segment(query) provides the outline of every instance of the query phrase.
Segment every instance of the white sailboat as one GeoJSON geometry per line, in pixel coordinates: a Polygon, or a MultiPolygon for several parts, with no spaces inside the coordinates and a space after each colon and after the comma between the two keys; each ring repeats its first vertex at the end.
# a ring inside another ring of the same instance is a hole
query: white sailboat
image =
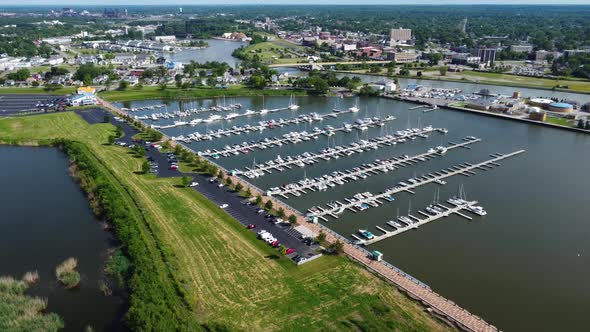
{"type": "Polygon", "coordinates": [[[294,98],[292,94],[290,97],[290,99],[288,109],[291,110],[295,110],[299,109],[300,106],[298,105],[294,102],[294,98]]]}

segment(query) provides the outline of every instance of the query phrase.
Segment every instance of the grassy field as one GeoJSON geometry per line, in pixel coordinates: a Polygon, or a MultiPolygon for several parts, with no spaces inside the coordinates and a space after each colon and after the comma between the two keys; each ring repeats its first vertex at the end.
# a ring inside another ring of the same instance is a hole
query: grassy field
{"type": "Polygon", "coordinates": [[[277,39],[271,41],[263,42],[248,46],[244,49],[244,53],[247,59],[252,59],[256,53],[261,61],[268,63],[294,63],[306,60],[306,58],[297,55],[305,53],[304,47],[290,43],[283,40],[277,39]]]}
{"type": "Polygon", "coordinates": [[[557,86],[567,86],[567,89],[561,88],[562,89],[574,92],[590,92],[590,81],[577,80],[573,79],[563,79],[555,80],[543,78],[529,77],[498,73],[494,73],[470,71],[465,71],[458,73],[447,72],[446,76],[440,76],[440,73],[436,71],[430,72],[423,72],[424,75],[433,78],[444,80],[458,80],[482,83],[535,88],[551,89],[557,86]]]}
{"type": "Polygon", "coordinates": [[[568,120],[564,118],[552,117],[548,116],[546,119],[546,122],[559,125],[570,127],[574,126],[576,125],[572,125],[568,120]]]}
{"type": "Polygon", "coordinates": [[[37,140],[62,137],[83,142],[106,167],[128,192],[148,220],[151,233],[164,255],[171,279],[178,284],[189,303],[191,315],[197,320],[209,326],[223,326],[233,330],[342,330],[445,331],[450,329],[433,318],[419,305],[402,294],[395,288],[343,257],[323,257],[299,268],[279,255],[214,204],[192,189],[175,187],[179,180],[172,178],[162,179],[134,174],[140,167],[142,160],[132,156],[126,148],[103,144],[114,129],[110,124],[89,125],[74,113],[58,113],[28,117],[0,119],[0,142],[3,137],[32,143],[37,140]]]}
{"type": "Polygon", "coordinates": [[[186,90],[170,87],[164,90],[154,86],[148,86],[140,89],[133,87],[123,91],[113,90],[99,93],[99,96],[110,101],[126,101],[146,99],[186,99],[199,98],[218,97],[225,96],[229,97],[236,96],[257,96],[261,95],[272,96],[305,95],[305,91],[297,90],[258,90],[237,86],[233,86],[226,89],[204,88],[193,88],[186,90]]]}
{"type": "Polygon", "coordinates": [[[63,95],[72,93],[76,91],[76,87],[66,87],[53,91],[47,91],[40,87],[27,87],[23,88],[17,87],[0,87],[0,95],[5,94],[44,94],[59,95],[63,95]]]}

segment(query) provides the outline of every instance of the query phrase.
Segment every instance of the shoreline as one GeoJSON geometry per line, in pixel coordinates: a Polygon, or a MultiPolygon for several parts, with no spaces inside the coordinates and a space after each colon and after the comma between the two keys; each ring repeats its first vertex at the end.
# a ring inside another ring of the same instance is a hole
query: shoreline
{"type": "MultiPolygon", "coordinates": [[[[272,196],[267,196],[265,192],[255,185],[240,177],[232,175],[231,171],[211,160],[206,159],[217,167],[231,178],[233,183],[240,183],[246,188],[251,188],[253,196],[260,195],[264,201],[273,201],[273,206],[283,208],[287,215],[292,214],[297,217],[297,223],[318,234],[322,232],[326,234],[326,240],[331,243],[339,241],[343,243],[345,255],[351,260],[360,264],[369,272],[378,276],[394,286],[400,291],[424,306],[427,311],[437,318],[443,317],[445,322],[451,321],[454,327],[467,331],[499,331],[496,327],[486,322],[481,318],[473,314],[432,290],[429,286],[389,263],[384,261],[378,262],[369,258],[369,252],[365,249],[353,244],[350,240],[327,227],[319,223],[315,224],[308,221],[303,213],[284,202],[272,196]]],[[[108,110],[116,114],[129,116],[130,115],[106,101],[102,100],[102,105],[108,110]]],[[[170,139],[167,135],[157,129],[163,136],[162,141],[169,141],[172,147],[178,144],[196,155],[195,151],[183,144],[170,139]]]]}
{"type": "MultiPolygon", "coordinates": [[[[531,124],[550,127],[556,129],[568,130],[580,133],[586,134],[590,134],[590,130],[581,129],[576,127],[569,127],[556,124],[548,122],[544,122],[523,118],[519,118],[499,113],[495,113],[456,106],[452,106],[445,104],[437,105],[438,107],[456,111],[475,113],[476,114],[493,117],[518,121],[526,123],[531,124]]],[[[416,104],[425,105],[431,105],[430,103],[422,101],[411,99],[404,98],[397,96],[379,96],[382,98],[397,100],[416,104]]]]}
{"type": "Polygon", "coordinates": [[[479,85],[479,84],[496,86],[509,87],[520,88],[535,89],[547,91],[561,92],[585,95],[590,95],[590,92],[575,90],[559,88],[554,88],[540,87],[526,84],[508,83],[505,84],[497,82],[483,81],[477,82],[468,80],[454,79],[439,79],[431,77],[402,76],[398,75],[394,76],[389,76],[385,74],[375,73],[357,73],[348,71],[334,70],[333,72],[350,75],[369,76],[377,76],[392,80],[396,78],[406,79],[423,80],[429,81],[450,82],[455,83],[474,84],[479,85]]]}

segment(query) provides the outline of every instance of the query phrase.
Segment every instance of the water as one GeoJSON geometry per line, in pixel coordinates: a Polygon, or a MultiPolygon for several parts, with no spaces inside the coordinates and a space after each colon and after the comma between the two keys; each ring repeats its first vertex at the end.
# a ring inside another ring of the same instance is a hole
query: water
{"type": "MultiPolygon", "coordinates": [[[[366,191],[377,193],[405,179],[465,162],[473,163],[489,159],[491,153],[506,153],[525,148],[526,153],[500,162],[501,166],[488,171],[478,171],[476,176],[450,178],[445,186],[429,185],[418,188],[415,195],[398,193],[394,202],[356,214],[346,211],[339,219],[328,222],[327,226],[347,237],[362,227],[380,235],[375,226],[388,227],[385,223],[398,215],[407,215],[410,202],[413,214],[433,201],[435,189],[439,188],[441,201],[457,193],[459,185],[463,184],[469,200],[478,200],[488,213],[486,217],[475,217],[472,222],[455,215],[372,245],[367,249],[383,251],[385,259],[431,286],[435,290],[504,330],[549,331],[562,330],[564,326],[571,330],[584,330],[590,321],[584,313],[590,310],[590,283],[590,227],[587,222],[590,211],[587,195],[590,177],[586,176],[590,158],[587,153],[590,143],[588,135],[507,120],[448,110],[423,113],[419,110],[407,110],[415,104],[377,98],[360,98],[360,112],[313,123],[189,144],[195,150],[218,148],[230,144],[278,136],[291,131],[310,130],[316,126],[322,128],[328,124],[336,127],[360,117],[394,115],[397,119],[382,128],[374,128],[362,133],[339,133],[329,139],[322,135],[318,140],[280,147],[216,160],[227,169],[241,168],[282,156],[293,155],[381,135],[411,126],[428,125],[449,128],[449,134],[432,133],[426,140],[421,138],[398,145],[300,168],[296,167],[281,173],[277,172],[252,181],[263,189],[357,166],[361,164],[405,154],[412,155],[425,152],[430,148],[472,135],[484,139],[469,150],[457,149],[450,151],[443,157],[334,188],[328,191],[289,199],[287,203],[304,212],[307,208],[366,191]]],[[[273,118],[288,118],[309,112],[326,113],[336,106],[344,110],[355,104],[356,99],[301,97],[296,101],[302,107],[297,111],[286,111],[201,125],[163,130],[171,136],[250,123],[273,118]]],[[[259,98],[237,98],[225,103],[238,102],[245,106],[237,113],[263,108],[263,101],[259,98]]],[[[288,97],[267,97],[264,101],[264,108],[286,107],[290,101],[288,97]]],[[[194,107],[224,101],[211,99],[184,106],[194,107]]],[[[134,107],[159,101],[132,102],[134,107]]],[[[179,103],[171,102],[168,110],[178,109],[179,103]]],[[[158,124],[172,123],[172,120],[159,120],[158,124]]],[[[206,117],[211,113],[203,113],[199,117],[206,117]]]]}
{"type": "Polygon", "coordinates": [[[109,234],[101,230],[100,225],[93,215],[87,200],[79,187],[68,174],[68,162],[66,156],[56,149],[0,146],[1,161],[0,166],[0,207],[4,215],[0,220],[0,249],[1,254],[0,275],[9,275],[19,278],[27,271],[38,270],[40,277],[40,282],[29,289],[28,294],[48,299],[48,312],[54,312],[60,315],[65,322],[65,331],[81,331],[87,325],[94,327],[95,331],[112,330],[122,330],[121,317],[125,308],[123,299],[116,296],[105,296],[98,290],[98,281],[102,279],[101,271],[107,249],[113,246],[113,240],[109,234]],[[54,272],[56,266],[68,257],[78,258],[78,270],[81,275],[81,283],[78,289],[66,290],[56,280],[54,272]]]}
{"type": "Polygon", "coordinates": [[[215,39],[207,39],[209,47],[201,49],[187,49],[171,54],[165,54],[164,56],[167,60],[175,62],[188,63],[192,60],[199,63],[204,63],[208,61],[227,62],[231,67],[236,68],[241,61],[231,55],[233,51],[241,46],[246,46],[248,43],[221,40],[215,39]]]}

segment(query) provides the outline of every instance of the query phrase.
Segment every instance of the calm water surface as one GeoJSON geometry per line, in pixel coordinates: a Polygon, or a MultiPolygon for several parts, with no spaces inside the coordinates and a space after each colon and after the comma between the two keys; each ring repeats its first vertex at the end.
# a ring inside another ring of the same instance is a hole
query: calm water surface
{"type": "MultiPolygon", "coordinates": [[[[432,147],[454,141],[470,135],[482,138],[484,142],[472,144],[472,149],[455,149],[443,157],[334,188],[325,192],[313,193],[285,201],[301,211],[313,206],[367,191],[377,193],[407,178],[466,162],[473,163],[489,159],[491,153],[506,153],[525,148],[526,153],[500,162],[501,166],[489,171],[478,171],[476,176],[450,178],[446,186],[428,185],[418,188],[415,195],[400,192],[394,202],[359,213],[345,212],[339,219],[328,222],[327,226],[347,237],[362,227],[379,233],[375,226],[387,227],[385,223],[399,215],[406,215],[410,207],[413,213],[431,203],[436,189],[440,189],[441,200],[457,194],[459,185],[464,186],[468,199],[477,200],[486,208],[488,215],[468,221],[457,216],[452,216],[372,245],[368,249],[382,251],[388,261],[428,284],[437,291],[506,331],[534,331],[585,330],[590,320],[584,313],[590,311],[590,234],[588,194],[590,179],[588,175],[590,141],[588,135],[449,110],[440,110],[428,113],[408,109],[415,105],[397,101],[373,98],[357,100],[362,111],[322,121],[226,138],[188,144],[196,151],[280,135],[292,131],[310,130],[330,125],[336,127],[360,117],[394,115],[397,119],[382,128],[374,128],[362,133],[339,133],[329,139],[324,136],[317,140],[218,159],[218,163],[229,169],[246,167],[281,156],[292,155],[391,133],[403,128],[430,125],[450,129],[448,134],[433,133],[429,137],[335,160],[264,176],[252,182],[263,189],[357,166],[364,163],[405,154],[412,155],[422,153],[432,147]]],[[[355,104],[355,99],[302,97],[297,100],[301,109],[214,123],[163,130],[166,134],[174,136],[250,123],[273,118],[289,118],[309,112],[325,113],[336,107],[345,109],[355,104]]],[[[224,102],[240,102],[244,107],[238,113],[253,109],[285,107],[289,101],[288,97],[267,97],[264,101],[259,98],[238,98],[224,102]]],[[[211,99],[182,104],[173,101],[167,106],[168,110],[205,106],[216,103],[223,104],[223,99],[211,99]]],[[[125,105],[134,107],[163,102],[158,101],[140,101],[125,105]]],[[[159,120],[158,124],[172,123],[172,120],[159,120]]],[[[211,113],[204,113],[196,116],[206,118],[211,113]]],[[[133,114],[139,115],[152,113],[145,111],[133,114]]]]}
{"type": "Polygon", "coordinates": [[[247,43],[228,41],[213,39],[207,39],[209,47],[201,49],[191,49],[183,50],[173,54],[165,54],[164,56],[168,61],[187,63],[192,60],[199,63],[203,63],[209,61],[227,62],[230,66],[235,67],[239,64],[240,60],[231,55],[234,49],[247,45],[247,43]]]}
{"type": "Polygon", "coordinates": [[[40,282],[29,289],[28,294],[49,299],[47,311],[59,314],[65,322],[65,331],[82,331],[85,326],[91,326],[97,331],[123,330],[120,321],[125,308],[123,299],[116,296],[105,296],[98,290],[98,282],[103,278],[101,271],[107,249],[114,245],[113,240],[109,234],[101,230],[98,220],[94,217],[87,200],[79,187],[68,174],[68,161],[65,155],[56,149],[0,146],[1,161],[0,167],[0,206],[3,216],[0,220],[0,275],[8,275],[19,278],[27,271],[37,270],[40,275],[40,282]],[[79,288],[74,290],[66,290],[56,280],[54,272],[55,267],[68,257],[78,258],[78,270],[81,275],[81,283],[79,288]]]}

